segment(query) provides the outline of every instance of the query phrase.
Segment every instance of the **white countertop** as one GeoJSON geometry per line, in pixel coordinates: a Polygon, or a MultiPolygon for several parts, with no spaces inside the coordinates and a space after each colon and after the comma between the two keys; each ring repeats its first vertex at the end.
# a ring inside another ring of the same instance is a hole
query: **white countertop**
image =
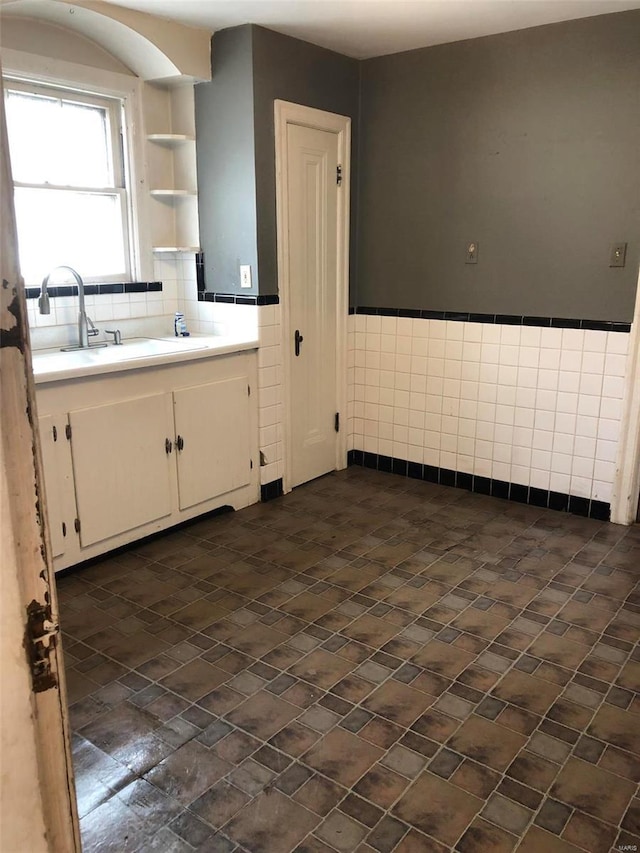
{"type": "Polygon", "coordinates": [[[158,338],[140,337],[123,339],[122,345],[109,344],[105,347],[99,347],[63,352],[59,349],[33,350],[32,357],[35,384],[41,384],[77,378],[144,368],[214,357],[258,348],[258,340],[241,340],[227,336],[206,336],[192,335],[184,338],[168,337],[158,338]]]}

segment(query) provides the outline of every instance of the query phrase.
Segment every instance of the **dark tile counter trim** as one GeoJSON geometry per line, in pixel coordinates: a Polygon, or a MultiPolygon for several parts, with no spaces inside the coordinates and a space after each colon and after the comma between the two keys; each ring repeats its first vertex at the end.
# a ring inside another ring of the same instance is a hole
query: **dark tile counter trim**
{"type": "Polygon", "coordinates": [[[348,308],[350,314],[372,315],[424,319],[447,320],[462,322],[543,327],[545,328],[566,328],[588,330],[623,332],[630,332],[632,324],[623,322],[605,321],[571,318],[543,317],[535,316],[436,311],[422,309],[388,308],[361,306],[348,308]]]}
{"type": "Polygon", "coordinates": [[[610,521],[610,504],[608,503],[537,488],[530,486],[502,481],[429,465],[411,462],[404,460],[357,450],[348,451],[348,464],[360,466],[447,486],[455,487],[469,491],[543,508],[548,508],[605,521],[610,521]]]}
{"type": "MultiPolygon", "coordinates": [[[[161,281],[149,282],[112,283],[100,284],[86,284],[84,288],[86,295],[97,295],[123,293],[161,292],[164,288],[161,281]]],[[[79,295],[77,285],[62,285],[60,286],[47,286],[47,292],[51,298],[79,295]]],[[[37,299],[40,295],[41,287],[26,287],[25,292],[27,299],[37,299]]]]}
{"type": "Polygon", "coordinates": [[[257,305],[261,306],[279,304],[279,295],[244,295],[198,291],[198,301],[212,302],[226,304],[249,305],[257,305]]]}

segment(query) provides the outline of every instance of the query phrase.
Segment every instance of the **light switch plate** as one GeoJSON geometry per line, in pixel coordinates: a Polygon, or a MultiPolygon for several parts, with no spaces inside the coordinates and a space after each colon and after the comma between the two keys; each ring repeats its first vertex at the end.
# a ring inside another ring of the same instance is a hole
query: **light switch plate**
{"type": "Polygon", "coordinates": [[[251,265],[240,265],[240,284],[241,288],[251,288],[252,284],[251,269],[251,265]]]}
{"type": "Polygon", "coordinates": [[[472,241],[467,244],[466,253],[466,258],[465,263],[470,264],[478,264],[478,255],[479,245],[477,241],[472,241]]]}
{"type": "Polygon", "coordinates": [[[609,265],[611,267],[624,267],[625,265],[627,244],[625,241],[620,243],[615,243],[611,245],[609,265]]]}

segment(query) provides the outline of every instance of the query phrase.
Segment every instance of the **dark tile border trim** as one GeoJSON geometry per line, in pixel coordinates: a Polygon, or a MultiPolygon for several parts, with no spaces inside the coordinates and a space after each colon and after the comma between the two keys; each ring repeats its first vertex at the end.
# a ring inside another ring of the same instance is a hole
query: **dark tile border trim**
{"type": "Polygon", "coordinates": [[[221,293],[206,291],[198,291],[198,301],[213,302],[227,304],[250,305],[257,305],[261,306],[279,304],[279,296],[270,294],[264,295],[246,295],[221,293]]]}
{"type": "Polygon", "coordinates": [[[198,294],[205,291],[205,277],[204,254],[202,251],[195,254],[196,276],[197,288],[198,294]]]}
{"type": "Polygon", "coordinates": [[[452,312],[418,309],[373,307],[365,306],[349,307],[349,313],[354,314],[388,316],[423,319],[450,320],[464,322],[528,326],[535,326],[549,328],[561,328],[621,332],[630,332],[632,324],[623,322],[591,320],[587,319],[546,317],[519,315],[487,314],[460,312],[452,312]]]}
{"type": "Polygon", "coordinates": [[[461,489],[543,508],[548,508],[604,521],[610,521],[610,504],[604,502],[541,489],[521,484],[497,480],[429,465],[389,457],[352,449],[348,454],[348,465],[360,466],[461,489]]]}
{"type": "Polygon", "coordinates": [[[270,501],[283,495],[283,479],[280,478],[267,484],[261,485],[261,501],[264,502],[270,501]]]}
{"type": "MultiPolygon", "coordinates": [[[[161,281],[153,282],[137,282],[94,284],[86,284],[84,288],[86,295],[98,295],[122,293],[160,292],[164,289],[161,281]]],[[[78,285],[62,285],[60,286],[48,286],[47,291],[51,298],[78,295],[78,285]]],[[[25,292],[26,299],[37,299],[40,295],[41,287],[26,287],[25,292]]]]}

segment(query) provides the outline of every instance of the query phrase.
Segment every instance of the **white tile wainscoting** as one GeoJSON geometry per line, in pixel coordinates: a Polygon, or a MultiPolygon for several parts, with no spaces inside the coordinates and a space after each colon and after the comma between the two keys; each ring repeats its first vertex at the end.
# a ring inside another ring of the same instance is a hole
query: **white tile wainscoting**
{"type": "Polygon", "coordinates": [[[386,316],[354,313],[349,316],[348,335],[349,357],[349,449],[508,483],[512,483],[607,504],[611,502],[630,334],[623,332],[386,316]]]}
{"type": "Polygon", "coordinates": [[[266,464],[261,467],[260,478],[261,485],[272,483],[284,477],[283,412],[283,376],[281,330],[281,304],[258,306],[258,319],[260,347],[258,355],[259,409],[259,445],[266,464]]]}
{"type": "MultiPolygon", "coordinates": [[[[606,504],[611,502],[630,334],[625,332],[392,316],[356,313],[348,317],[348,450],[467,475],[606,504]]],[[[190,332],[205,334],[241,334],[260,341],[258,395],[262,485],[273,484],[284,476],[283,411],[283,374],[279,304],[243,305],[198,300],[194,256],[177,254],[156,259],[154,273],[164,286],[160,292],[87,296],[87,310],[96,322],[121,322],[127,334],[171,333],[174,310],[184,310],[190,332]]],[[[37,300],[27,300],[33,346],[55,346],[64,328],[74,328],[77,314],[77,297],[52,299],[52,315],[43,317],[37,313],[37,300]]]]}
{"type": "MultiPolygon", "coordinates": [[[[623,332],[351,314],[348,321],[348,449],[535,489],[608,505],[611,499],[630,334],[623,332]]],[[[194,281],[186,283],[184,310],[195,332],[224,334],[257,326],[259,343],[259,412],[260,446],[263,456],[260,485],[272,484],[284,476],[282,358],[279,304],[251,306],[197,301],[194,281]]]]}

